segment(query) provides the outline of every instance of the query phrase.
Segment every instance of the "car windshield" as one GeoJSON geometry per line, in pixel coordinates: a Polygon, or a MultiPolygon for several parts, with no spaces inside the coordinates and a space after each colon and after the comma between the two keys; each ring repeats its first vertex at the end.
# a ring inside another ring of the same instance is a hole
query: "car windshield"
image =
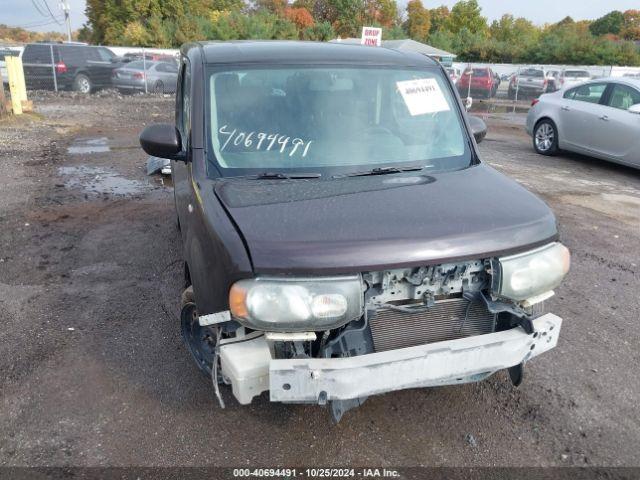
{"type": "Polygon", "coordinates": [[[220,175],[233,176],[261,172],[315,172],[323,175],[354,172],[387,166],[428,168],[435,171],[465,168],[471,161],[471,152],[459,109],[448,82],[438,69],[404,70],[386,68],[318,67],[306,66],[231,70],[213,70],[209,71],[207,109],[209,140],[213,153],[209,158],[220,175]]]}
{"type": "Polygon", "coordinates": [[[565,77],[580,78],[589,78],[589,73],[585,71],[566,71],[565,73],[565,77]]]}
{"type": "Polygon", "coordinates": [[[475,77],[485,77],[489,76],[488,74],[488,70],[486,69],[482,69],[474,68],[472,71],[472,75],[475,77]]]}
{"type": "Polygon", "coordinates": [[[521,72],[522,77],[523,76],[532,77],[537,77],[541,78],[545,76],[543,70],[535,69],[526,69],[521,72]]]}

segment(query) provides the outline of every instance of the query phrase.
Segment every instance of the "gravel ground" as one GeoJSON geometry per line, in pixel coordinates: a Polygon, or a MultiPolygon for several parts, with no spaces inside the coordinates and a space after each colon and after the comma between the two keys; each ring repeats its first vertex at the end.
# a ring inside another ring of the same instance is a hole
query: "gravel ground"
{"type": "Polygon", "coordinates": [[[237,405],[228,388],[222,389],[228,409],[219,409],[209,382],[196,370],[182,344],[177,317],[182,270],[179,239],[174,224],[172,187],[144,173],[145,158],[136,137],[144,124],[172,118],[172,98],[108,95],[90,97],[36,94],[37,113],[0,122],[0,349],[0,465],[112,466],[151,465],[275,466],[280,465],[357,466],[640,466],[640,385],[635,368],[639,363],[640,323],[640,172],[575,155],[548,158],[536,155],[522,129],[522,113],[485,113],[490,132],[481,147],[483,158],[545,199],[557,213],[563,242],[573,251],[572,271],[548,306],[565,320],[558,348],[528,364],[524,384],[516,390],[503,372],[479,384],[397,392],[369,399],[362,408],[347,413],[339,425],[331,425],[328,412],[319,407],[270,404],[266,393],[247,407],[237,405]]]}

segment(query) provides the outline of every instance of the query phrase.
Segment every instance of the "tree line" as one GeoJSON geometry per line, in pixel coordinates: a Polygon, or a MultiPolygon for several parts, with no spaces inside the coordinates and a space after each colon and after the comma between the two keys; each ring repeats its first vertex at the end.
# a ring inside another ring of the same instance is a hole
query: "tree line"
{"type": "Polygon", "coordinates": [[[77,32],[77,39],[97,44],[174,48],[186,42],[197,40],[268,39],[294,39],[324,41],[339,37],[359,37],[363,25],[383,27],[383,39],[411,38],[457,54],[460,61],[507,63],[618,65],[640,65],[640,10],[613,11],[595,20],[575,21],[569,16],[557,23],[539,26],[524,18],[507,14],[489,23],[476,0],[460,0],[450,9],[445,6],[428,8],[419,0],[411,0],[401,11],[394,0],[292,0],[212,0],[87,0],[86,14],[89,22],[77,32]]]}

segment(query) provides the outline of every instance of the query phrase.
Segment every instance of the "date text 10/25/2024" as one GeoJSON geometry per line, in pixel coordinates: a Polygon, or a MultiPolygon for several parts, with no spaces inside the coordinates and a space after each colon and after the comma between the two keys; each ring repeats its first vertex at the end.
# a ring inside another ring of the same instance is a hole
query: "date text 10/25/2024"
{"type": "Polygon", "coordinates": [[[258,468],[254,469],[246,468],[233,469],[233,477],[236,478],[327,478],[400,478],[400,473],[398,470],[383,468],[308,468],[297,469],[293,468],[258,468]]]}

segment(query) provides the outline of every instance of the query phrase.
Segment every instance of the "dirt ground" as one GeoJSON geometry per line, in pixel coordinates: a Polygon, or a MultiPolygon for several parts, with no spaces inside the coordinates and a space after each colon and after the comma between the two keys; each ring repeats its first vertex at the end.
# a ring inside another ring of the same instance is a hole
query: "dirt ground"
{"type": "Polygon", "coordinates": [[[545,199],[557,214],[563,241],[573,253],[572,272],[549,304],[549,310],[565,318],[558,348],[528,364],[523,385],[515,390],[503,372],[479,384],[397,392],[371,398],[334,427],[327,411],[319,407],[270,404],[265,393],[249,407],[240,407],[225,387],[226,410],[219,409],[209,381],[197,371],[181,342],[177,317],[182,274],[180,241],[174,223],[172,188],[158,177],[145,176],[145,157],[136,138],[146,123],[171,119],[172,98],[135,96],[122,98],[106,94],[98,97],[36,95],[37,114],[0,122],[0,458],[0,465],[114,466],[153,465],[281,466],[285,465],[350,466],[636,466],[640,465],[640,352],[640,172],[572,154],[549,158],[536,155],[522,129],[524,115],[506,112],[485,114],[490,131],[481,149],[484,160],[514,178],[545,199]]]}

